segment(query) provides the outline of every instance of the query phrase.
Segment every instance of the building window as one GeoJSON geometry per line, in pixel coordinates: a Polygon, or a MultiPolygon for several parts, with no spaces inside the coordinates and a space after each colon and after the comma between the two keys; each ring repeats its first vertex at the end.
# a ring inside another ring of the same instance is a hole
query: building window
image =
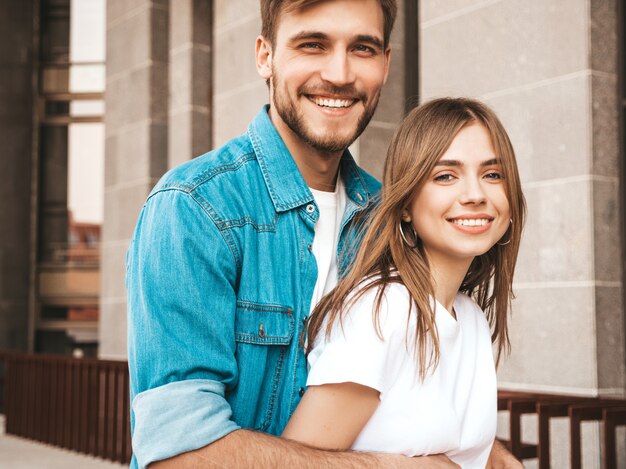
{"type": "Polygon", "coordinates": [[[39,141],[38,210],[35,324],[35,352],[96,356],[97,348],[100,255],[99,244],[103,215],[104,115],[105,51],[105,0],[41,0],[40,5],[40,35],[38,80],[39,86],[38,105],[39,141]]]}

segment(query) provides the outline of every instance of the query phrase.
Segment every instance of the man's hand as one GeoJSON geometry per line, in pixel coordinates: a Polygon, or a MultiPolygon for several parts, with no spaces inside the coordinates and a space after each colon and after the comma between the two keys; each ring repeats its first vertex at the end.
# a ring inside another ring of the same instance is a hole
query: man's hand
{"type": "Polygon", "coordinates": [[[236,430],[207,446],[164,460],[150,464],[149,469],[235,469],[251,467],[262,469],[272,469],[278,467],[297,467],[301,469],[319,469],[320,467],[342,469],[455,469],[460,467],[451,461],[444,454],[424,457],[409,457],[401,455],[385,453],[372,453],[345,451],[327,451],[307,446],[297,442],[247,430],[236,430]]]}
{"type": "Polygon", "coordinates": [[[515,458],[500,442],[496,440],[493,445],[487,465],[487,469],[523,469],[522,463],[515,458]]]}

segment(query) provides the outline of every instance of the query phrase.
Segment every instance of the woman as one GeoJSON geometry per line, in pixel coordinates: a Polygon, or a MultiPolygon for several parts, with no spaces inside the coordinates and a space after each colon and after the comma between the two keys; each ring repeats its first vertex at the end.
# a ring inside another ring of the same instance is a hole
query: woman
{"type": "Polygon", "coordinates": [[[512,295],[512,280],[526,210],[513,149],[502,125],[491,109],[473,99],[436,99],[411,111],[395,133],[385,163],[381,201],[369,223],[349,274],[316,307],[309,322],[308,345],[310,371],[305,394],[282,435],[317,447],[400,453],[411,456],[443,453],[462,467],[486,467],[496,429],[496,379],[491,342],[497,343],[498,357],[509,348],[507,321],[512,295]]]}

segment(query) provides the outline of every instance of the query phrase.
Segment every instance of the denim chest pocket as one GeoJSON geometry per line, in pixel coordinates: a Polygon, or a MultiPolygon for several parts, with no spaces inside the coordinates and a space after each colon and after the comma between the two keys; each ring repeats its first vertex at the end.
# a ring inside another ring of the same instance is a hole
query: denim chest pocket
{"type": "Polygon", "coordinates": [[[237,303],[237,309],[235,321],[235,338],[237,342],[261,345],[288,345],[293,337],[295,322],[293,316],[292,308],[276,305],[271,305],[238,300],[237,303]]]}
{"type": "Polygon", "coordinates": [[[238,384],[233,397],[237,402],[233,409],[235,420],[244,427],[265,431],[271,424],[280,401],[279,394],[286,381],[288,352],[294,335],[295,321],[292,308],[283,306],[238,300],[235,321],[236,357],[239,375],[238,384]]]}

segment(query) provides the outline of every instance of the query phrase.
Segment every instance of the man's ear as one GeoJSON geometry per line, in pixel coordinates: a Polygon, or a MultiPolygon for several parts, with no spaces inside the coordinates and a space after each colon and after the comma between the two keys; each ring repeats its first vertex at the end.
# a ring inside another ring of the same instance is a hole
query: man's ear
{"type": "Polygon", "coordinates": [[[386,83],[388,76],[390,68],[391,54],[391,47],[389,47],[385,50],[384,54],[385,58],[385,66],[384,79],[383,83],[386,83]]]}
{"type": "Polygon", "coordinates": [[[271,45],[267,39],[262,36],[257,36],[255,47],[256,65],[257,71],[262,78],[269,80],[272,76],[272,52],[271,45]]]}

